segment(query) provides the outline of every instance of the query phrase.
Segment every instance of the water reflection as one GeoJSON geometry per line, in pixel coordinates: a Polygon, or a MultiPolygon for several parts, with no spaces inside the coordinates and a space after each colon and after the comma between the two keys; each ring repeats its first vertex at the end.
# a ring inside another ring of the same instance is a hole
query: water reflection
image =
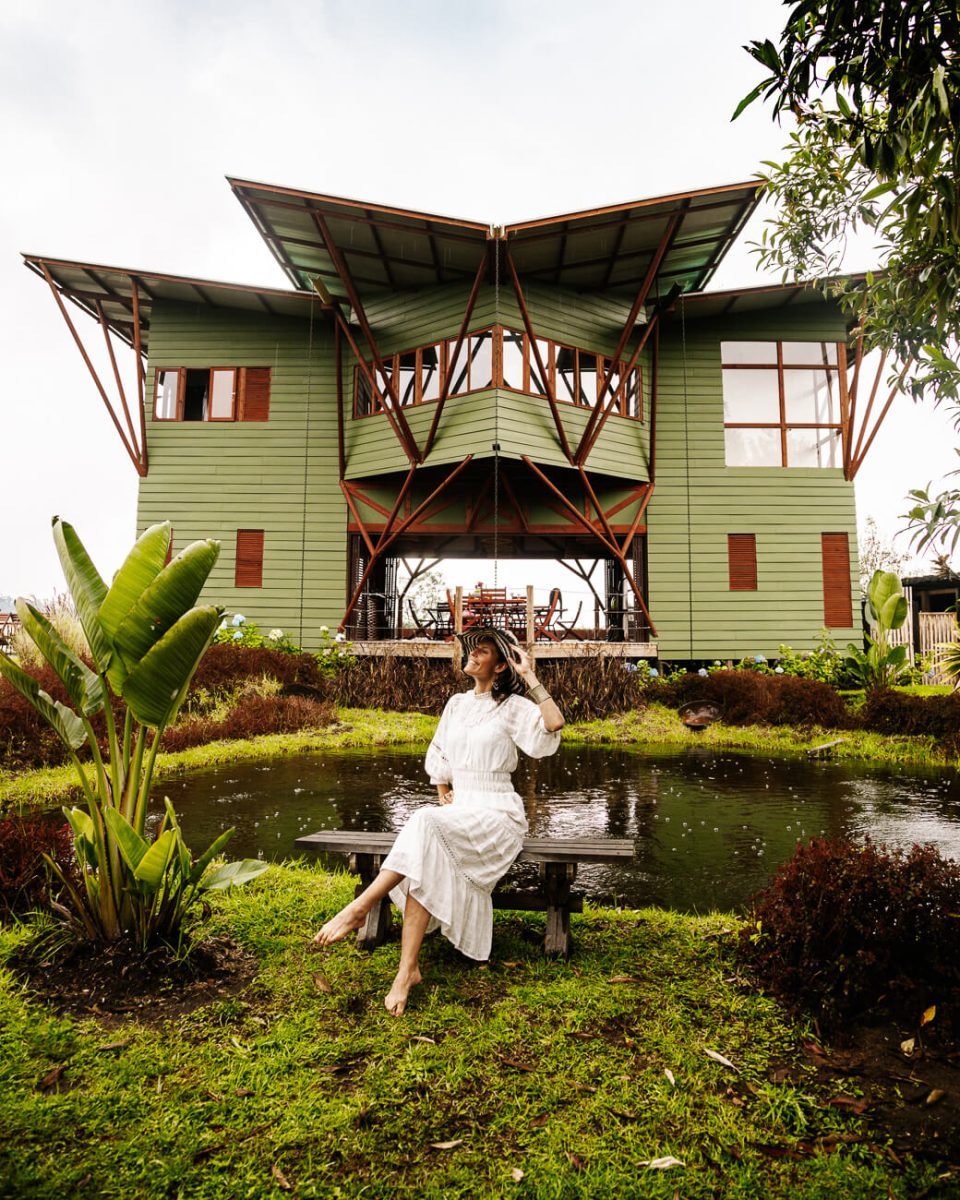
{"type": "MultiPolygon", "coordinates": [[[[582,866],[578,885],[594,898],[608,903],[615,897],[630,905],[655,904],[687,911],[736,908],[791,854],[797,840],[811,835],[869,837],[898,847],[931,841],[946,855],[960,859],[960,775],[954,770],[873,768],[817,761],[770,759],[713,752],[698,746],[677,754],[650,754],[600,748],[565,749],[549,760],[523,763],[515,777],[534,836],[631,837],[637,842],[637,861],[627,866],[582,866]]],[[[296,836],[320,829],[396,830],[416,807],[432,801],[434,793],[422,771],[422,756],[398,753],[343,752],[336,755],[283,758],[269,764],[239,764],[169,781],[156,791],[170,796],[180,814],[188,844],[199,850],[231,824],[238,829],[229,848],[232,856],[290,857],[296,836]]]]}

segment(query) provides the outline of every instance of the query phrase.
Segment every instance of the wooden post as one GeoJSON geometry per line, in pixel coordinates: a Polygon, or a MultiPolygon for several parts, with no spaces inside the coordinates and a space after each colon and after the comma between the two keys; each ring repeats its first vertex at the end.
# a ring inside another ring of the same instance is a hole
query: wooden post
{"type": "Polygon", "coordinates": [[[534,615],[534,585],[527,585],[526,590],[526,638],[528,649],[532,647],[535,640],[534,615]]]}
{"type": "Polygon", "coordinates": [[[461,633],[463,629],[463,589],[461,585],[458,585],[455,590],[454,617],[454,629],[456,633],[461,633]]]}
{"type": "MultiPolygon", "coordinates": [[[[389,897],[385,897],[380,904],[375,906],[368,914],[364,924],[357,933],[357,944],[361,949],[372,950],[384,942],[391,928],[392,918],[389,897]]],[[[383,855],[358,853],[350,856],[350,871],[360,875],[360,883],[356,885],[355,896],[359,896],[374,880],[380,872],[383,855]]]]}
{"type": "Polygon", "coordinates": [[[571,947],[570,921],[571,885],[576,876],[577,863],[567,863],[547,862],[542,865],[543,881],[547,904],[547,917],[544,950],[546,956],[569,958],[571,947]]]}

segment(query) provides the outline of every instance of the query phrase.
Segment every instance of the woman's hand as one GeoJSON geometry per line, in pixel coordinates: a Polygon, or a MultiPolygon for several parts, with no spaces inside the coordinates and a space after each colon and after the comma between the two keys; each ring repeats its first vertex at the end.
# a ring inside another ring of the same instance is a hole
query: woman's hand
{"type": "Polygon", "coordinates": [[[532,686],[536,684],[536,679],[528,652],[523,646],[518,646],[514,648],[516,661],[516,671],[528,686],[532,686]]]}
{"type": "Polygon", "coordinates": [[[454,793],[452,789],[438,794],[438,804],[443,805],[448,805],[453,803],[454,797],[454,793]]]}

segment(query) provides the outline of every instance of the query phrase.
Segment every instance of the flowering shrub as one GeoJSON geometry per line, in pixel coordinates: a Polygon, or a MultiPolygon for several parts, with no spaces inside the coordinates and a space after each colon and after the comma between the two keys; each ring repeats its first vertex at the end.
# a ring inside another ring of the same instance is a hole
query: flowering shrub
{"type": "Polygon", "coordinates": [[[798,848],[751,904],[748,923],[741,934],[740,952],[752,965],[764,986],[787,1003],[812,1013],[829,1026],[871,1007],[881,996],[910,996],[909,1012],[916,1019],[930,1002],[941,1007],[960,989],[960,923],[953,914],[960,912],[960,865],[941,856],[933,846],[914,846],[907,854],[868,842],[862,847],[847,842],[812,839],[798,848]]]}
{"type": "MultiPolygon", "coordinates": [[[[224,618],[213,640],[213,645],[228,645],[233,647],[272,650],[291,655],[302,655],[306,653],[283,629],[275,628],[263,633],[257,623],[238,613],[224,618]]],[[[332,635],[328,626],[320,626],[321,641],[315,656],[321,676],[331,677],[339,671],[354,666],[357,661],[343,633],[332,635]]]]}

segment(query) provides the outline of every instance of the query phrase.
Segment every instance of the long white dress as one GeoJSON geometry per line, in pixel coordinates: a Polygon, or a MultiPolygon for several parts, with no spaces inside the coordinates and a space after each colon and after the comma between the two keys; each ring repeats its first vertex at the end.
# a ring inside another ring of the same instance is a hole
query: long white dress
{"type": "Polygon", "coordinates": [[[425,767],[432,783],[452,784],[454,799],[450,805],[431,804],[416,811],[404,825],[382,867],[406,877],[389,895],[402,911],[409,893],[432,915],[427,932],[437,928],[466,956],[481,961],[489,957],[492,939],[492,891],[519,853],[528,827],[522,801],[512,786],[511,774],[518,764],[517,749],[537,759],[553,754],[560,744],[560,732],[546,731],[538,706],[524,696],[512,695],[498,704],[490,693],[467,691],[450,697],[426,754],[425,767]]]}

